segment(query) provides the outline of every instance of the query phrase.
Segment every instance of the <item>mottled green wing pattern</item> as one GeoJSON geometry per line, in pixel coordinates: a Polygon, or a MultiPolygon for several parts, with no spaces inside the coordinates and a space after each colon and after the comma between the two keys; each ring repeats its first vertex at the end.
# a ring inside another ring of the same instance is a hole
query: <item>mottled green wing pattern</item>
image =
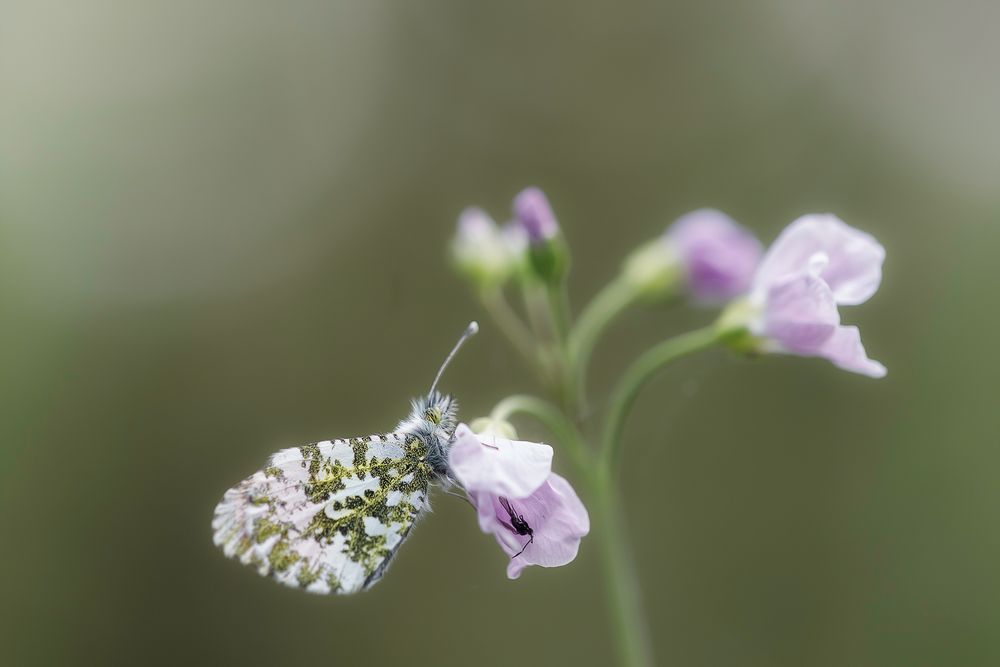
{"type": "Polygon", "coordinates": [[[214,540],[227,557],[235,558],[284,584],[317,593],[355,593],[376,583],[420,514],[428,505],[428,493],[432,472],[426,461],[426,446],[420,439],[408,434],[394,433],[347,440],[326,441],[280,451],[271,457],[266,467],[226,492],[216,509],[213,522],[214,540]]]}

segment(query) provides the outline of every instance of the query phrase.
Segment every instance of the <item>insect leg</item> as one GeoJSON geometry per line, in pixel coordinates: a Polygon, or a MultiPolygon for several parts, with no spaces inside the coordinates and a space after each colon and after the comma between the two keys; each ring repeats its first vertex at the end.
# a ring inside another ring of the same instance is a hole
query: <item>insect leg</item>
{"type": "Polygon", "coordinates": [[[529,535],[529,539],[518,553],[511,557],[511,561],[519,556],[524,552],[528,545],[533,544],[533,534],[529,535]]]}
{"type": "Polygon", "coordinates": [[[464,501],[468,504],[475,509],[477,509],[474,503],[465,495],[459,494],[448,490],[443,491],[448,495],[458,498],[464,501]]]}

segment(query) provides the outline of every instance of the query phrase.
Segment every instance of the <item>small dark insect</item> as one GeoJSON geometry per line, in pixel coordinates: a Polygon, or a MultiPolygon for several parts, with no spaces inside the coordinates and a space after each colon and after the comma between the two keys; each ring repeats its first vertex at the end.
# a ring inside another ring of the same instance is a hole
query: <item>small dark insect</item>
{"type": "Polygon", "coordinates": [[[500,496],[499,501],[510,517],[510,524],[501,521],[505,527],[515,534],[521,536],[528,535],[529,539],[518,553],[513,556],[512,559],[521,555],[529,544],[533,544],[533,530],[522,515],[518,514],[512,507],[508,499],[504,497],[500,496]]]}

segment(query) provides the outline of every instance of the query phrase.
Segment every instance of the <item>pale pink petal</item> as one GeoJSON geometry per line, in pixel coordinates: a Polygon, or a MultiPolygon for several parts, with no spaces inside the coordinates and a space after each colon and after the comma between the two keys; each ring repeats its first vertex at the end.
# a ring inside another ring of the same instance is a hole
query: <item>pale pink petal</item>
{"type": "Polygon", "coordinates": [[[841,321],[832,292],[823,280],[807,271],[787,278],[769,287],[763,318],[763,335],[775,342],[781,350],[802,354],[814,354],[834,332],[841,321]]]}
{"type": "Polygon", "coordinates": [[[879,362],[869,359],[863,346],[860,337],[859,329],[854,326],[841,326],[836,329],[816,354],[829,360],[842,369],[874,378],[883,378],[887,373],[886,368],[879,362]]]}
{"type": "Polygon", "coordinates": [[[507,234],[502,231],[488,214],[479,208],[466,208],[460,215],[455,236],[452,241],[451,248],[453,257],[459,269],[477,282],[493,285],[503,282],[509,275],[517,263],[517,254],[507,241],[507,234]]]}
{"type": "Polygon", "coordinates": [[[495,494],[475,493],[469,495],[476,506],[481,529],[486,533],[492,533],[502,549],[510,558],[507,568],[508,578],[517,579],[524,568],[530,565],[553,567],[564,565],[575,559],[581,539],[589,533],[590,523],[587,511],[572,487],[564,478],[554,473],[528,498],[509,500],[510,506],[532,530],[532,536],[519,535],[511,529],[511,518],[495,494]]]}
{"type": "Polygon", "coordinates": [[[489,434],[477,435],[463,423],[455,431],[455,439],[449,451],[449,467],[454,475],[468,492],[482,492],[513,498],[522,498],[530,495],[543,484],[550,475],[553,451],[549,445],[520,441],[515,441],[489,434]]]}
{"type": "Polygon", "coordinates": [[[530,187],[521,191],[514,199],[513,206],[515,217],[525,232],[531,244],[536,244],[554,238],[559,232],[559,225],[546,196],[540,188],[530,187]]]}
{"type": "Polygon", "coordinates": [[[802,270],[816,253],[824,253],[829,261],[820,276],[831,288],[835,301],[842,305],[857,305],[869,299],[879,288],[885,252],[883,246],[871,235],[851,227],[832,214],[810,214],[798,218],[782,232],[764,256],[754,281],[754,291],[765,289],[771,284],[802,270]]]}
{"type": "Polygon", "coordinates": [[[750,232],[738,224],[726,214],[714,209],[700,209],[684,215],[677,219],[666,232],[666,238],[676,250],[685,271],[688,289],[696,301],[707,303],[719,303],[748,291],[762,252],[761,244],[750,232]]]}
{"type": "Polygon", "coordinates": [[[492,241],[496,233],[496,224],[487,212],[477,207],[470,207],[463,210],[460,214],[457,225],[457,234],[460,241],[468,243],[482,243],[492,241]]]}

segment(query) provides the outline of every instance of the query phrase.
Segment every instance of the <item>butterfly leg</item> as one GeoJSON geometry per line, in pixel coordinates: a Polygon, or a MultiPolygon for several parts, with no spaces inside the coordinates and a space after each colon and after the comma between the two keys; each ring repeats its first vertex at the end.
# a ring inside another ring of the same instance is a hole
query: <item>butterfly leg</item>
{"type": "Polygon", "coordinates": [[[453,492],[449,490],[445,490],[446,494],[460,499],[466,502],[472,507],[476,509],[475,504],[465,495],[460,494],[453,492]]]}

